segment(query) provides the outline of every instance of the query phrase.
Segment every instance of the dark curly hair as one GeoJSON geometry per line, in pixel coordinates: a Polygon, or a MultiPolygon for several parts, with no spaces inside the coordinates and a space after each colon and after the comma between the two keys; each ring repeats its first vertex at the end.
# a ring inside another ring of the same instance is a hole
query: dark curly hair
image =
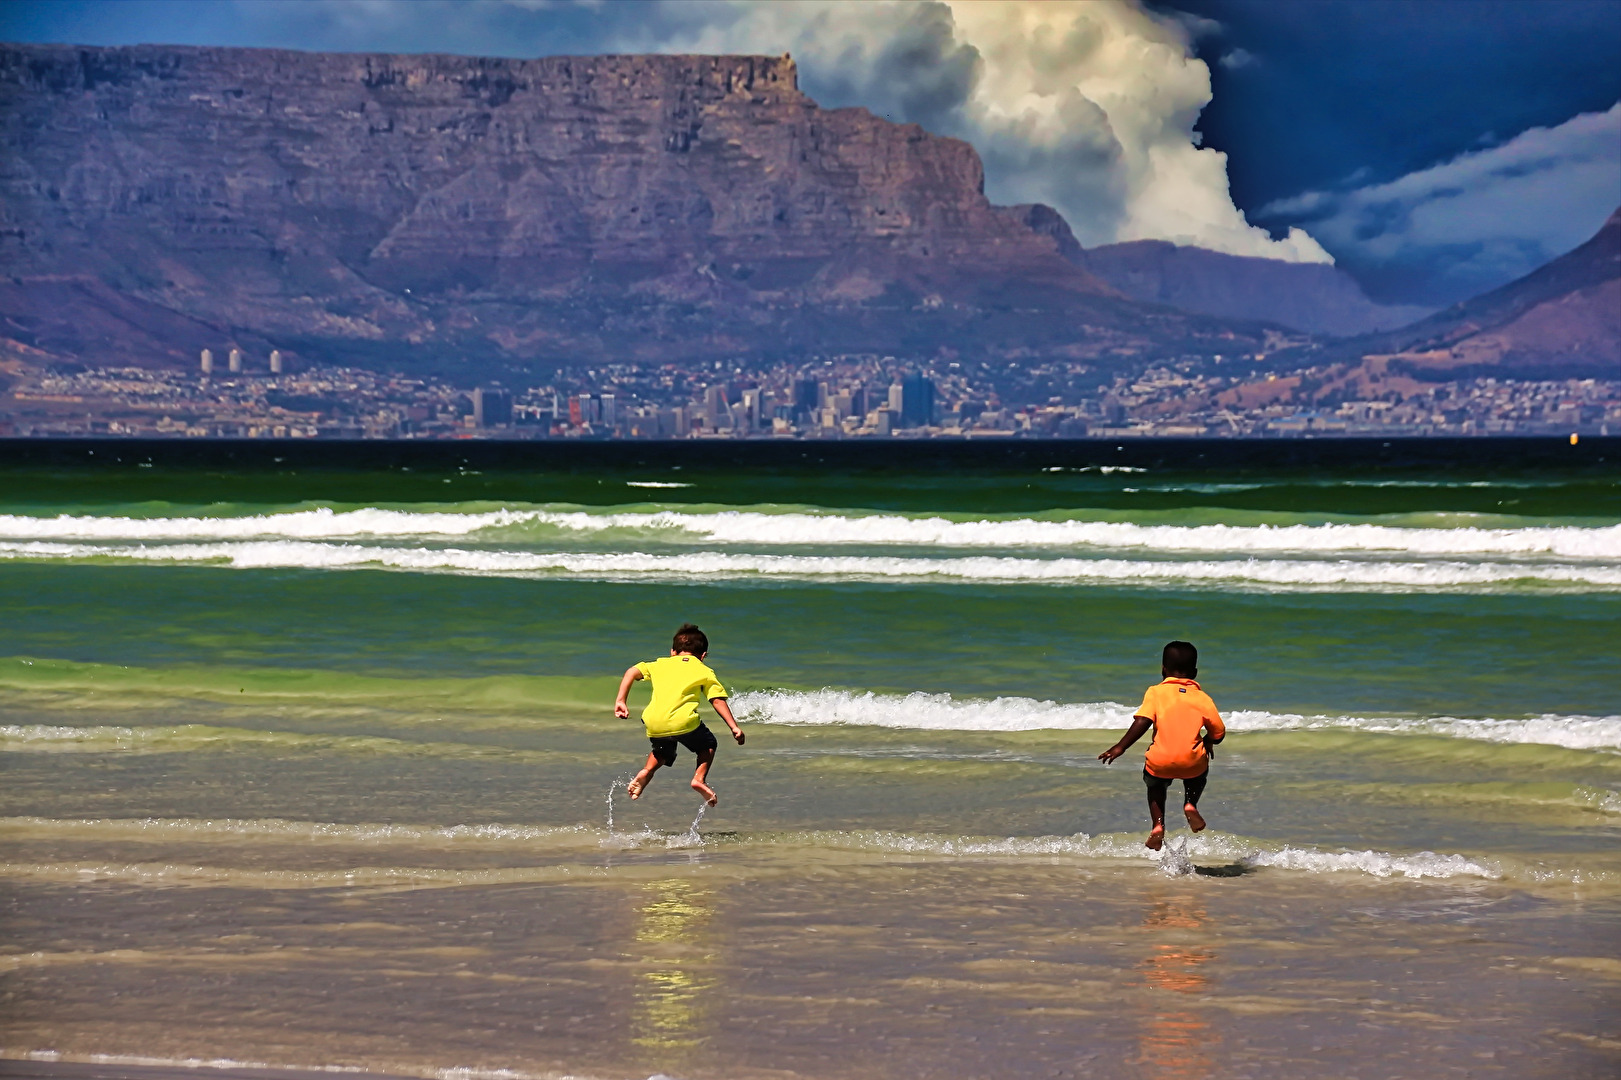
{"type": "Polygon", "coordinates": [[[685,623],[675,632],[672,643],[672,650],[677,653],[687,653],[701,657],[707,653],[709,646],[707,637],[699,627],[690,623],[685,623]]]}

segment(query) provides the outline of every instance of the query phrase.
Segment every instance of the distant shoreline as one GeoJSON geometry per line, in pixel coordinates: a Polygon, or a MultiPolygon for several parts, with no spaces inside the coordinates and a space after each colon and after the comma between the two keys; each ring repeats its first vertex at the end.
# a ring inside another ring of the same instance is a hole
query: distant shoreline
{"type": "Polygon", "coordinates": [[[140,439],[108,437],[0,439],[0,467],[130,467],[365,470],[486,468],[499,470],[550,469],[589,471],[620,468],[692,468],[873,471],[1031,468],[1080,469],[1113,465],[1186,470],[1307,467],[1352,462],[1378,472],[1433,468],[1590,468],[1621,463],[1621,436],[1585,436],[1574,446],[1563,436],[1493,436],[1380,438],[1353,437],[1254,438],[1166,437],[885,440],[643,440],[449,441],[371,440],[140,439]]]}

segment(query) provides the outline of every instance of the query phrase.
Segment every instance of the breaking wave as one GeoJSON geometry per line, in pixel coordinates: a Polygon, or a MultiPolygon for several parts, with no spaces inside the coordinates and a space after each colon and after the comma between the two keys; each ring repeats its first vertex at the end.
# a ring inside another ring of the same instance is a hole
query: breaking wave
{"type": "MultiPolygon", "coordinates": [[[[1008,732],[1039,730],[1123,730],[1130,722],[1134,707],[1113,702],[1066,703],[1017,697],[958,699],[949,694],[914,693],[901,696],[827,689],[810,692],[767,690],[738,693],[731,702],[742,721],[793,725],[845,725],[930,730],[1008,732]]],[[[1508,744],[1541,744],[1580,750],[1621,751],[1621,716],[1553,715],[1502,719],[1363,717],[1238,710],[1223,715],[1228,728],[1234,732],[1348,730],[1385,734],[1432,735],[1508,744]]]]}
{"type": "Polygon", "coordinates": [[[374,537],[466,537],[484,532],[509,536],[514,529],[533,534],[536,540],[617,532],[659,542],[769,546],[915,546],[996,549],[1147,550],[1233,554],[1302,553],[1386,553],[1419,557],[1496,556],[1621,560],[1621,526],[1419,527],[1358,523],[1229,525],[1213,524],[1185,525],[1025,518],[957,521],[937,516],[740,511],[589,512],[580,510],[502,509],[477,512],[416,512],[372,508],[344,511],[323,508],[239,517],[133,517],[0,515],[0,538],[12,540],[105,541],[284,539],[325,540],[374,537]]]}
{"type": "Polygon", "coordinates": [[[153,563],[202,563],[242,568],[385,569],[501,575],[568,575],[602,580],[659,579],[676,581],[735,579],[893,581],[986,584],[1142,584],[1175,583],[1291,589],[1340,588],[1401,591],[1420,589],[1496,590],[1526,585],[1570,591],[1621,589],[1621,566],[1503,562],[1238,559],[1216,560],[1150,560],[976,556],[956,558],[748,554],[705,551],[676,554],[633,552],[567,552],[383,546],[277,540],[189,544],[87,544],[44,542],[0,542],[0,558],[46,560],[114,560],[153,563]]]}

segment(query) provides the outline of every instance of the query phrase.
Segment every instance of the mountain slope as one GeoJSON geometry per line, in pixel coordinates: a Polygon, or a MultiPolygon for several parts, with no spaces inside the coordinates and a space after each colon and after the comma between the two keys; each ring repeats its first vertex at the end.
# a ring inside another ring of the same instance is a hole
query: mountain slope
{"type": "Polygon", "coordinates": [[[1370,300],[1351,276],[1331,265],[1286,262],[1272,259],[1239,256],[1161,241],[1136,241],[1086,249],[1075,262],[1134,299],[1166,304],[1190,312],[1267,321],[1309,333],[1344,337],[1406,325],[1427,315],[1430,309],[1411,306],[1382,306],[1370,300]]]}
{"type": "Polygon", "coordinates": [[[931,352],[942,346],[1080,358],[1242,348],[1255,329],[1137,305],[1059,254],[1057,243],[986,201],[980,160],[969,145],[852,109],[823,110],[800,92],[788,57],[620,56],[517,60],[168,47],[0,46],[0,258],[12,279],[0,298],[7,335],[29,346],[98,362],[188,363],[202,344],[261,344],[321,359],[440,367],[869,350],[931,352]]]}
{"type": "Polygon", "coordinates": [[[1368,299],[1351,276],[1331,266],[1238,256],[1161,241],[1136,241],[1083,249],[1060,214],[1041,204],[1006,207],[1006,213],[1035,231],[1052,238],[1060,254],[1128,297],[1201,315],[1266,322],[1309,333],[1343,337],[1405,325],[1427,315],[1429,308],[1379,305],[1368,299]]]}
{"type": "Polygon", "coordinates": [[[1618,208],[1590,240],[1522,278],[1394,332],[1346,343],[1340,351],[1347,355],[1389,355],[1406,367],[1448,377],[1466,374],[1497,374],[1529,378],[1621,377],[1621,212],[1618,208]]]}

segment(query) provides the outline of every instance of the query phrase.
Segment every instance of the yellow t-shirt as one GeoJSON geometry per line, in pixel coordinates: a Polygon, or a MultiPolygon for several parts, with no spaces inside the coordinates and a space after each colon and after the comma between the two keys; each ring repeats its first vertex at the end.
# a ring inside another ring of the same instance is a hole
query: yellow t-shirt
{"type": "Polygon", "coordinates": [[[1154,722],[1154,737],[1145,757],[1145,770],[1159,778],[1186,779],[1200,776],[1209,768],[1209,759],[1202,737],[1206,732],[1218,739],[1225,735],[1225,727],[1212,701],[1195,680],[1171,677],[1147,689],[1143,703],[1135,714],[1154,722]]]}
{"type": "Polygon", "coordinates": [[[635,665],[651,683],[652,699],[641,715],[649,738],[679,735],[695,730],[699,726],[698,707],[701,701],[728,697],[727,692],[711,669],[692,655],[678,655],[635,665]]]}

